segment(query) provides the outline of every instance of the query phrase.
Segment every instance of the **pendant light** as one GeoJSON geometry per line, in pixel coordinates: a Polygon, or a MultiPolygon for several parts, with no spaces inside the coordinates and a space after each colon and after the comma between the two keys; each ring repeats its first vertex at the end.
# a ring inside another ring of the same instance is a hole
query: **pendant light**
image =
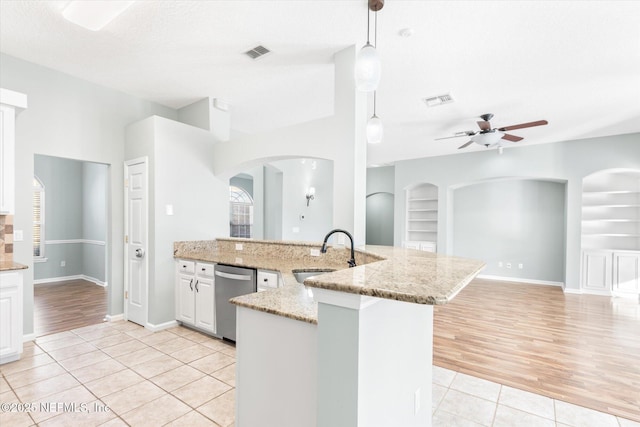
{"type": "Polygon", "coordinates": [[[356,58],[355,69],[355,74],[356,86],[359,91],[367,92],[371,92],[377,89],[380,79],[381,69],[379,56],[375,46],[370,44],[369,37],[369,22],[370,10],[376,12],[382,8],[384,4],[383,0],[369,0],[367,14],[367,41],[365,45],[359,52],[356,58]]]}
{"type": "Polygon", "coordinates": [[[371,144],[376,144],[381,142],[383,138],[383,127],[381,119],[376,115],[376,92],[374,92],[374,109],[372,117],[368,121],[366,126],[366,130],[367,142],[371,144]]]}
{"type": "MultiPolygon", "coordinates": [[[[374,90],[373,109],[373,113],[372,117],[368,121],[366,127],[366,132],[367,142],[370,144],[377,144],[382,142],[383,136],[383,126],[382,121],[376,114],[376,104],[377,90],[374,90]]],[[[377,11],[383,6],[379,3],[375,9],[375,21],[374,42],[377,47],[377,11]]],[[[370,8],[376,6],[369,3],[370,8]]]]}

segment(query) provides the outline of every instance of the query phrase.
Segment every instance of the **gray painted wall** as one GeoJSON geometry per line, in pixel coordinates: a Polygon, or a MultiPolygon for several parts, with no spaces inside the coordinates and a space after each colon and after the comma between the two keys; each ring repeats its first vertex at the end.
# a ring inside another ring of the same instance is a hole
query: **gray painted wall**
{"type": "Polygon", "coordinates": [[[379,245],[394,246],[394,226],[395,170],[394,166],[385,166],[387,167],[367,168],[366,233],[366,244],[379,245]]]}
{"type": "Polygon", "coordinates": [[[16,122],[16,196],[15,229],[24,231],[24,241],[14,243],[14,260],[29,266],[24,272],[24,295],[23,326],[25,335],[33,334],[33,279],[32,238],[32,183],[34,171],[34,155],[39,154],[77,159],[110,165],[108,201],[109,200],[107,239],[111,243],[107,259],[107,280],[110,284],[108,313],[114,315],[123,313],[123,247],[121,243],[123,234],[123,194],[124,128],[128,124],[154,114],[176,119],[178,114],[174,110],[43,67],[0,53],[0,80],[3,88],[27,94],[29,107],[18,115],[16,122]]]}
{"type": "Polygon", "coordinates": [[[613,168],[640,169],[640,134],[630,134],[510,148],[506,148],[503,155],[498,155],[496,150],[484,150],[453,155],[408,160],[395,163],[395,187],[397,196],[395,202],[395,245],[401,245],[405,230],[405,218],[406,188],[421,182],[433,183],[439,187],[438,243],[438,253],[456,254],[453,245],[453,192],[455,188],[470,184],[503,177],[536,178],[566,181],[566,229],[564,237],[566,250],[564,255],[566,272],[564,278],[566,288],[578,290],[580,281],[581,232],[582,178],[599,170],[613,168]]]}
{"type": "Polygon", "coordinates": [[[454,191],[453,214],[453,252],[460,256],[483,260],[487,265],[482,274],[558,282],[564,282],[565,191],[565,184],[556,182],[518,179],[484,182],[463,187],[454,191]],[[524,265],[521,270],[519,264],[524,265]]]}
{"type": "Polygon", "coordinates": [[[47,261],[34,263],[34,280],[43,280],[82,275],[102,283],[106,282],[106,248],[105,244],[107,224],[107,187],[108,171],[106,165],[79,161],[50,156],[34,155],[34,172],[45,186],[45,256],[47,261]],[[80,242],[46,244],[46,241],[79,240],[80,242]],[[95,243],[82,242],[87,240],[95,241],[95,243]],[[64,260],[65,266],[60,265],[64,260]]]}
{"type": "Polygon", "coordinates": [[[263,213],[264,233],[264,239],[269,240],[282,240],[283,192],[283,172],[271,165],[264,165],[264,209],[263,213]]]}

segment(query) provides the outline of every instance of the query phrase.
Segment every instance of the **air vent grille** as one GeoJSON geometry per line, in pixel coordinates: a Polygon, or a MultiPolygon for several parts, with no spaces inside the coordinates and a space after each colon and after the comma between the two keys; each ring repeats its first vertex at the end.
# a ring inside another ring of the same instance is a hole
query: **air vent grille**
{"type": "Polygon", "coordinates": [[[428,107],[433,107],[445,104],[454,102],[454,98],[450,94],[446,93],[448,94],[444,94],[436,96],[425,98],[423,100],[428,107]]]}
{"type": "Polygon", "coordinates": [[[245,54],[255,60],[262,57],[271,52],[270,50],[265,47],[261,45],[259,45],[245,52],[245,54]]]}

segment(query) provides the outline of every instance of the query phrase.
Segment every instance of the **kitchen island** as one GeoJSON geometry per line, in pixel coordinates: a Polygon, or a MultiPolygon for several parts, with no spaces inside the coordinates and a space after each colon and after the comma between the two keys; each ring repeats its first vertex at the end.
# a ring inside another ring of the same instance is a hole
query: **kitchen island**
{"type": "Polygon", "coordinates": [[[484,264],[478,261],[395,247],[366,246],[356,252],[357,268],[347,268],[347,250],[331,247],[327,254],[312,256],[321,244],[260,241],[244,239],[220,239],[209,242],[176,242],[173,253],[176,257],[280,271],[285,283],[283,288],[234,298],[230,301],[237,305],[237,326],[236,425],[319,426],[361,426],[414,425],[427,426],[431,424],[431,374],[433,331],[433,305],[447,303],[480,272],[484,264]],[[293,269],[329,268],[337,270],[309,278],[301,285],[294,280],[293,269]]]}

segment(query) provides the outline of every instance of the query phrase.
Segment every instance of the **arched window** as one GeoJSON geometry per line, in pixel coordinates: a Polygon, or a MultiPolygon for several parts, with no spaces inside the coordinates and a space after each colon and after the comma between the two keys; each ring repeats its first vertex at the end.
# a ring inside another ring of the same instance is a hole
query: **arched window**
{"type": "Polygon", "coordinates": [[[45,222],[45,188],[41,180],[36,176],[34,176],[33,181],[33,251],[34,261],[44,260],[45,256],[44,238],[45,222]]]}
{"type": "Polygon", "coordinates": [[[253,201],[250,195],[242,188],[235,186],[230,186],[230,236],[234,237],[251,238],[251,230],[253,222],[253,201]]]}

